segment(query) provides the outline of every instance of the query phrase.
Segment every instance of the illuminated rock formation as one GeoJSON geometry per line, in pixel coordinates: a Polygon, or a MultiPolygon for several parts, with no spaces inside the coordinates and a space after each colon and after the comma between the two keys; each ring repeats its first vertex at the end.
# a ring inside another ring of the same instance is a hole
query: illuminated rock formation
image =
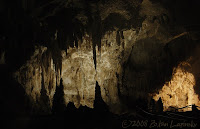
{"type": "Polygon", "coordinates": [[[120,103],[118,96],[118,83],[121,82],[121,77],[117,77],[117,75],[122,76],[122,65],[124,61],[126,61],[131,52],[131,48],[129,45],[133,45],[135,38],[135,31],[129,30],[131,31],[125,31],[123,37],[118,37],[122,40],[119,46],[115,38],[118,36],[117,31],[116,31],[111,34],[106,34],[102,41],[102,47],[101,52],[96,49],[97,53],[97,69],[95,70],[93,58],[93,52],[91,43],[91,38],[87,35],[84,36],[82,41],[83,42],[79,41],[79,47],[69,48],[66,55],[66,51],[62,51],[62,71],[55,69],[55,65],[51,56],[45,56],[48,48],[44,47],[40,47],[36,48],[34,54],[28,62],[24,65],[15,73],[15,77],[18,81],[24,88],[31,101],[37,105],[41,100],[42,88],[46,91],[45,94],[49,99],[49,105],[51,109],[56,86],[59,86],[60,78],[63,80],[64,96],[66,106],[69,102],[73,102],[77,109],[80,105],[87,106],[93,108],[94,101],[95,97],[95,91],[96,81],[98,81],[101,88],[102,97],[107,104],[111,107],[114,105],[119,105],[120,103]]]}
{"type": "Polygon", "coordinates": [[[26,93],[30,100],[33,104],[32,106],[35,108],[41,107],[50,108],[52,105],[53,97],[55,92],[56,84],[57,83],[59,79],[59,75],[56,74],[55,70],[55,66],[51,57],[46,56],[47,47],[41,47],[43,46],[39,47],[36,47],[33,55],[30,60],[28,60],[26,64],[21,67],[14,75],[15,77],[18,81],[23,87],[24,88],[26,93]],[[44,96],[47,97],[47,100],[43,100],[47,102],[42,102],[44,96]],[[44,106],[43,107],[43,103],[48,103],[48,105],[44,106]],[[41,96],[42,94],[42,98],[41,96]]]}
{"type": "Polygon", "coordinates": [[[85,106],[85,105],[91,108],[93,108],[93,104],[95,97],[95,92],[96,78],[95,80],[96,73],[94,65],[93,56],[93,52],[91,42],[92,44],[91,38],[87,35],[83,37],[83,41],[79,48],[70,48],[68,49],[68,53],[63,52],[62,67],[62,71],[61,78],[63,79],[64,93],[64,97],[66,105],[70,102],[73,102],[77,109],[80,105],[85,106]]]}
{"type": "Polygon", "coordinates": [[[113,110],[116,112],[120,110],[120,105],[119,92],[123,92],[120,90],[122,87],[122,79],[123,65],[125,61],[127,61],[128,58],[131,52],[132,46],[134,45],[135,41],[137,38],[136,31],[132,30],[128,30],[124,31],[114,31],[106,33],[102,39],[102,43],[101,50],[97,52],[97,73],[96,77],[99,84],[101,88],[101,91],[102,97],[106,104],[108,104],[111,110],[113,110]],[[116,109],[113,108],[116,107],[116,109]]]}
{"type": "Polygon", "coordinates": [[[194,104],[198,106],[200,106],[200,102],[198,96],[195,92],[194,89],[195,84],[196,86],[196,81],[194,76],[192,72],[192,67],[193,65],[188,62],[182,62],[176,68],[175,67],[173,72],[171,81],[167,82],[159,92],[159,93],[154,95],[153,97],[157,102],[160,97],[161,97],[163,104],[164,111],[173,110],[172,106],[178,109],[178,111],[190,111],[193,109],[189,105],[193,105],[194,104]],[[187,107],[185,106],[189,106],[188,108],[179,109],[177,108],[187,107]]]}

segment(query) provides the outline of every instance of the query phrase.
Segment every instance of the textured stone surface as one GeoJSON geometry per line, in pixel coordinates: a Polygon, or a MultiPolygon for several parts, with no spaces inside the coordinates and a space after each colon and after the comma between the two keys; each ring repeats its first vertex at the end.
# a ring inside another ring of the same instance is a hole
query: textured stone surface
{"type": "Polygon", "coordinates": [[[50,104],[45,106],[52,107],[53,98],[55,93],[56,86],[59,86],[60,81],[61,77],[63,79],[64,93],[65,93],[64,98],[66,106],[69,102],[73,102],[77,108],[81,105],[86,106],[93,108],[93,103],[95,96],[95,87],[96,83],[95,76],[96,74],[94,66],[92,49],[91,46],[91,40],[87,35],[83,40],[82,45],[78,48],[69,48],[67,56],[65,51],[62,51],[62,72],[60,75],[60,70],[55,70],[55,65],[51,56],[44,56],[47,50],[47,47],[40,47],[36,48],[34,54],[28,62],[24,65],[15,73],[15,77],[18,81],[24,88],[31,101],[37,105],[41,100],[43,98],[40,98],[42,93],[42,86],[44,86],[43,89],[46,93],[44,94],[48,97],[50,104]]]}
{"type": "MultiPolygon", "coordinates": [[[[150,6],[149,3],[144,1],[142,4],[142,10],[140,15],[149,16],[142,24],[142,26],[138,33],[137,33],[135,29],[121,30],[116,29],[116,30],[106,32],[103,36],[101,40],[101,49],[96,49],[97,67],[95,71],[93,57],[92,40],[90,36],[86,35],[82,36],[83,40],[78,40],[79,47],[70,48],[67,50],[67,54],[62,50],[62,66],[61,77],[59,71],[60,70],[56,70],[51,56],[47,57],[49,60],[46,65],[39,63],[45,58],[42,58],[43,53],[38,52],[38,48],[32,57],[16,74],[18,78],[17,79],[23,86],[25,88],[27,95],[31,97],[36,103],[39,99],[41,92],[41,84],[44,83],[44,88],[46,91],[50,101],[50,106],[52,106],[52,101],[56,86],[56,83],[59,87],[59,79],[62,78],[63,80],[64,92],[64,98],[66,106],[69,102],[73,102],[77,108],[81,105],[85,105],[93,109],[93,103],[95,96],[95,88],[96,80],[100,84],[102,97],[105,102],[111,109],[111,111],[113,107],[119,107],[121,103],[119,97],[119,93],[126,96],[129,96],[130,92],[126,92],[132,87],[124,87],[122,84],[123,68],[123,64],[129,59],[130,55],[133,60],[140,64],[140,60],[145,60],[145,54],[142,55],[138,48],[132,52],[132,48],[136,42],[142,39],[160,34],[159,28],[162,28],[159,23],[152,23],[150,18],[151,18],[155,15],[160,15],[161,11],[153,11],[155,12],[148,15],[149,11],[145,11],[145,6],[150,6]],[[33,76],[33,70],[35,70],[35,74],[33,76]],[[50,89],[48,85],[50,85],[50,89]]],[[[109,2],[106,4],[107,6],[112,5],[112,7],[101,7],[101,17],[103,21],[109,15],[105,12],[116,13],[124,16],[126,20],[130,20],[130,15],[122,5],[121,7],[120,0],[117,4],[114,1],[109,4],[109,2]],[[108,10],[112,10],[111,12],[108,10]]],[[[138,6],[140,2],[132,3],[134,6],[138,6]]]]}
{"type": "Polygon", "coordinates": [[[103,100],[111,107],[109,108],[113,108],[120,105],[120,102],[118,93],[121,92],[120,89],[122,82],[123,63],[127,60],[130,54],[131,50],[132,47],[136,39],[136,32],[133,30],[128,30],[121,32],[115,31],[108,33],[106,33],[102,39],[102,44],[101,49],[102,50],[97,52],[97,80],[101,88],[101,92],[103,100]]]}
{"type": "Polygon", "coordinates": [[[61,76],[63,80],[64,92],[64,98],[66,105],[70,102],[73,102],[77,109],[80,105],[85,106],[85,105],[91,108],[93,108],[93,103],[95,98],[95,94],[96,78],[95,80],[96,73],[94,65],[93,56],[93,51],[91,45],[91,39],[87,34],[84,38],[83,36],[83,41],[82,46],[81,44],[79,48],[72,48],[68,49],[68,52],[67,57],[65,52],[63,53],[62,70],[62,74],[61,76]]]}
{"type": "MultiPolygon", "coordinates": [[[[194,76],[191,72],[192,68],[191,64],[187,62],[183,62],[179,64],[177,68],[174,68],[172,79],[164,85],[162,89],[160,90],[158,94],[154,95],[153,97],[157,102],[160,97],[161,97],[163,104],[164,108],[163,111],[172,110],[170,107],[182,108],[183,107],[194,104],[198,106],[200,106],[200,102],[198,96],[195,92],[194,90],[194,86],[196,85],[195,77],[194,76]]],[[[177,110],[179,111],[190,111],[193,109],[189,108],[186,108],[182,109],[177,110]]]]}
{"type": "MultiPolygon", "coordinates": [[[[200,71],[199,66],[200,62],[199,58],[200,54],[199,51],[199,47],[197,47],[192,54],[192,55],[189,59],[185,61],[180,63],[176,68],[174,68],[171,80],[168,83],[167,81],[161,90],[160,90],[158,94],[154,94],[153,97],[156,100],[158,100],[160,96],[161,97],[163,101],[164,107],[164,111],[171,110],[173,109],[168,107],[173,107],[180,108],[194,104],[198,106],[200,106],[199,93],[199,79],[200,71]]],[[[177,110],[179,111],[190,111],[193,109],[191,108],[186,108],[182,109],[177,110]]]]}
{"type": "Polygon", "coordinates": [[[56,84],[56,77],[57,76],[57,81],[59,80],[58,78],[59,76],[57,75],[56,74],[55,69],[55,67],[53,63],[53,60],[49,57],[44,56],[47,50],[47,47],[41,47],[36,47],[33,55],[30,60],[27,61],[26,64],[21,67],[14,75],[15,77],[18,81],[24,88],[26,93],[29,97],[34,106],[36,106],[38,103],[41,107],[44,105],[40,105],[43,98],[42,99],[41,94],[43,94],[41,91],[44,90],[44,97],[45,96],[47,96],[47,103],[49,100],[49,105],[47,106],[51,107],[52,106],[53,98],[55,92],[56,84]],[[45,65],[45,64],[41,62],[45,60],[48,64],[49,65],[45,65]]]}
{"type": "Polygon", "coordinates": [[[63,81],[64,91],[64,98],[66,106],[69,102],[73,102],[77,108],[81,105],[86,106],[93,108],[93,104],[95,97],[95,92],[96,80],[101,87],[101,91],[103,100],[111,107],[114,105],[119,106],[120,102],[118,97],[118,93],[119,83],[121,83],[122,69],[122,65],[127,59],[131,51],[131,47],[135,41],[135,36],[136,32],[133,30],[123,31],[123,40],[120,36],[120,44],[119,46],[116,39],[118,35],[116,31],[105,35],[102,41],[102,47],[101,52],[96,49],[97,53],[97,70],[95,70],[93,58],[93,51],[91,45],[91,38],[87,35],[83,36],[82,44],[79,40],[80,47],[69,48],[67,52],[62,51],[62,71],[60,76],[59,70],[57,71],[55,70],[55,66],[51,57],[43,56],[48,49],[45,47],[40,47],[36,48],[34,54],[28,62],[24,65],[15,73],[15,77],[18,81],[23,86],[31,100],[36,103],[40,101],[41,92],[42,88],[42,84],[44,84],[44,90],[45,90],[50,102],[50,106],[52,106],[53,97],[55,92],[56,86],[57,84],[59,87],[60,77],[63,81]],[[45,58],[49,59],[46,65],[40,62],[45,58]]]}

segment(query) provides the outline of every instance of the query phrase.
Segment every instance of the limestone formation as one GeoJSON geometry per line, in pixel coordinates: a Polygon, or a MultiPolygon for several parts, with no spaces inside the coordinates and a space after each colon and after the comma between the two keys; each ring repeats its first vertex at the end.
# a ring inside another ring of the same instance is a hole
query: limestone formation
{"type": "Polygon", "coordinates": [[[190,111],[192,110],[191,105],[196,104],[194,105],[200,106],[200,103],[198,95],[195,91],[194,88],[196,87],[197,83],[196,84],[197,81],[194,75],[194,73],[199,73],[198,67],[197,66],[199,63],[200,62],[191,58],[188,61],[182,62],[175,68],[174,68],[171,80],[170,81],[165,83],[165,84],[159,92],[158,94],[153,95],[154,100],[158,101],[158,100],[161,96],[162,102],[163,100],[164,111],[170,111],[174,109],[170,107],[174,107],[177,108],[178,111],[190,111]],[[187,107],[185,108],[182,107],[187,107]]]}

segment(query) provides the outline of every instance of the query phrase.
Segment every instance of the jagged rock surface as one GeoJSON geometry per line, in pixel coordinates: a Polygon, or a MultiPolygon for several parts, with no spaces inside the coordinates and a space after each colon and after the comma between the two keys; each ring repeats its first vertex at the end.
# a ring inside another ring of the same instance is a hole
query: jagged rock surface
{"type": "MultiPolygon", "coordinates": [[[[199,52],[195,52],[195,56],[190,57],[187,61],[182,62],[173,70],[172,77],[170,81],[165,83],[161,90],[160,90],[158,94],[153,94],[153,99],[157,101],[158,101],[159,98],[161,98],[163,103],[164,109],[162,110],[167,111],[175,110],[171,107],[173,107],[177,108],[178,111],[191,111],[192,109],[190,105],[196,104],[194,105],[199,106],[200,106],[200,102],[198,94],[198,92],[195,92],[195,88],[199,89],[198,88],[199,82],[198,74],[200,73],[199,67],[198,67],[200,63],[198,59],[199,59],[199,52]],[[183,107],[187,107],[188,108],[183,108],[183,107]]],[[[198,51],[199,51],[199,47],[195,50],[198,51]]]]}
{"type": "MultiPolygon", "coordinates": [[[[30,100],[32,104],[33,108],[43,108],[43,107],[48,109],[52,106],[53,98],[54,95],[57,82],[59,83],[59,75],[56,74],[55,69],[55,65],[53,64],[53,60],[49,57],[45,56],[47,49],[47,47],[41,47],[43,46],[39,47],[36,47],[33,55],[30,60],[28,60],[26,64],[21,67],[14,75],[15,77],[18,81],[23,87],[24,88],[26,93],[30,100]],[[44,95],[48,99],[43,101],[44,95]],[[46,65],[41,61],[46,61],[47,64],[46,65]],[[42,106],[45,104],[43,103],[48,103],[48,105],[42,106]]],[[[49,109],[48,111],[45,112],[49,112],[49,109]]]]}
{"type": "Polygon", "coordinates": [[[94,65],[93,56],[92,44],[91,38],[87,35],[83,37],[83,41],[79,48],[72,48],[68,49],[68,53],[63,52],[62,67],[62,73],[61,78],[63,79],[64,93],[64,98],[66,106],[69,102],[73,102],[74,104],[77,108],[81,105],[83,106],[87,106],[91,108],[93,108],[93,103],[95,98],[95,94],[96,78],[95,80],[96,73],[94,65]]]}

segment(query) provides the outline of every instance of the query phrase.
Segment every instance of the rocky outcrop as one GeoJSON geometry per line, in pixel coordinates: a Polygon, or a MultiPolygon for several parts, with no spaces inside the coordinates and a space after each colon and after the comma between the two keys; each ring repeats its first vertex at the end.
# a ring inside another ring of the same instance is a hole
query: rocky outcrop
{"type": "Polygon", "coordinates": [[[92,42],[90,37],[86,34],[83,38],[83,41],[81,45],[78,45],[81,47],[75,48],[70,48],[69,47],[67,55],[64,51],[62,54],[63,55],[62,64],[62,71],[61,78],[63,79],[64,93],[64,98],[66,106],[69,102],[73,102],[76,108],[77,106],[77,109],[80,105],[85,106],[92,108],[93,108],[93,104],[95,97],[95,91],[96,81],[95,76],[96,78],[96,73],[93,58],[92,42]]]}
{"type": "Polygon", "coordinates": [[[52,108],[52,103],[56,87],[59,86],[60,79],[62,78],[63,81],[64,99],[66,106],[69,102],[73,102],[77,109],[80,105],[87,106],[93,109],[93,104],[95,97],[95,92],[96,80],[101,88],[102,97],[105,102],[110,108],[114,112],[119,112],[121,105],[120,95],[125,96],[132,96],[131,91],[132,85],[125,87],[126,82],[123,81],[124,68],[124,64],[130,59],[140,64],[142,60],[148,60],[144,57],[142,57],[138,60],[137,54],[141,53],[137,47],[136,41],[142,39],[144,35],[142,30],[137,34],[135,30],[128,30],[124,31],[114,31],[106,33],[102,39],[100,51],[96,46],[96,54],[97,63],[96,70],[94,65],[93,56],[92,42],[90,36],[86,34],[80,42],[79,40],[79,48],[74,47],[67,50],[67,53],[64,51],[61,52],[62,58],[62,65],[61,70],[56,70],[54,62],[51,56],[46,56],[48,48],[44,47],[40,47],[36,48],[34,54],[29,61],[18,70],[15,74],[16,79],[22,84],[27,94],[36,105],[42,101],[41,94],[43,93],[48,98],[49,104],[46,105],[52,108]],[[46,92],[42,93],[42,88],[46,92]],[[118,107],[115,109],[112,107],[118,107]]]}
{"type": "Polygon", "coordinates": [[[49,112],[52,105],[54,93],[55,93],[55,89],[59,79],[59,75],[56,74],[55,69],[55,65],[53,64],[53,60],[48,56],[46,55],[47,47],[40,46],[35,48],[35,51],[33,55],[30,60],[28,60],[26,64],[21,67],[14,75],[17,80],[23,87],[32,104],[33,108],[45,108],[46,112],[49,112]],[[45,104],[46,102],[47,104],[47,105],[45,104]],[[45,97],[45,101],[44,99],[45,97]]]}
{"type": "Polygon", "coordinates": [[[45,94],[49,100],[49,107],[52,107],[54,93],[57,85],[58,87],[61,77],[63,81],[64,99],[66,106],[69,102],[73,102],[77,108],[81,105],[86,106],[93,108],[93,105],[95,97],[95,91],[96,81],[98,82],[101,88],[101,93],[103,99],[109,107],[116,106],[120,106],[120,101],[118,95],[118,88],[120,88],[120,83],[122,83],[122,72],[123,70],[122,65],[127,59],[131,52],[131,47],[134,43],[136,39],[135,37],[136,33],[134,30],[127,30],[129,31],[120,32],[121,34],[117,31],[106,34],[102,40],[102,48],[100,52],[96,46],[97,56],[97,67],[95,71],[93,56],[93,52],[91,39],[88,34],[83,37],[82,41],[83,42],[79,41],[79,47],[69,48],[66,53],[65,51],[62,51],[62,70],[56,70],[54,62],[51,56],[45,56],[48,48],[44,47],[36,47],[34,54],[28,62],[24,65],[15,73],[15,77],[18,81],[25,89],[27,94],[30,98],[35,104],[40,103],[41,99],[42,90],[46,90],[45,94]],[[47,60],[46,63],[42,63],[41,60],[47,60]]]}
{"type": "Polygon", "coordinates": [[[123,65],[127,60],[131,52],[132,46],[134,45],[137,35],[136,36],[136,31],[132,30],[127,30],[125,31],[114,31],[106,33],[102,39],[102,43],[101,50],[97,52],[97,70],[96,68],[97,74],[97,80],[101,88],[101,92],[103,100],[108,104],[111,109],[116,111],[117,113],[120,109],[120,101],[119,96],[123,91],[121,90],[122,86],[123,65]],[[116,109],[113,108],[118,107],[116,109]]]}
{"type": "MultiPolygon", "coordinates": [[[[186,61],[182,62],[173,70],[172,77],[170,81],[165,83],[161,90],[156,94],[154,94],[152,95],[154,100],[158,101],[159,98],[161,98],[163,103],[164,109],[162,110],[166,111],[170,111],[175,109],[173,107],[177,108],[177,111],[190,111],[192,110],[191,105],[195,104],[196,106],[200,106],[199,93],[200,92],[196,92],[198,88],[199,83],[199,79],[198,74],[199,76],[200,71],[198,67],[200,62],[199,62],[198,58],[199,56],[199,52],[195,52],[195,55],[191,57],[186,61]]],[[[199,51],[199,47],[198,49],[195,51],[199,51]]]]}
{"type": "Polygon", "coordinates": [[[62,51],[62,69],[56,69],[54,62],[51,55],[47,54],[47,47],[36,47],[34,54],[28,62],[24,65],[15,73],[15,77],[18,81],[24,88],[31,101],[31,102],[35,104],[36,108],[41,108],[46,106],[47,108],[51,109],[55,92],[56,86],[60,86],[60,79],[62,78],[63,82],[64,98],[66,106],[69,102],[73,102],[77,108],[81,105],[86,106],[93,108],[93,103],[95,96],[95,86],[96,82],[95,77],[96,74],[93,61],[93,53],[91,45],[91,40],[87,35],[83,40],[82,45],[78,48],[68,48],[68,54],[64,51],[62,51]],[[44,95],[46,98],[45,102],[50,102],[45,105],[43,101],[44,95]]]}

